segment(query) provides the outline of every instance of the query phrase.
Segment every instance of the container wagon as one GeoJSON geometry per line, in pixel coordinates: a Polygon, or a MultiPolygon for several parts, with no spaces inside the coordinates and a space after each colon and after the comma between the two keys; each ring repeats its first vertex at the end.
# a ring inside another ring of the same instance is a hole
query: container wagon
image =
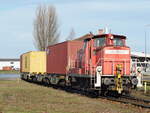
{"type": "Polygon", "coordinates": [[[20,70],[21,74],[21,78],[27,80],[31,80],[35,81],[37,80],[41,81],[42,79],[41,75],[42,77],[46,72],[46,52],[40,51],[32,51],[30,52],[29,52],[22,54],[20,58],[21,60],[20,66],[21,68],[20,70]]]}
{"type": "Polygon", "coordinates": [[[61,85],[65,86],[66,84],[66,75],[67,75],[70,68],[70,66],[72,61],[76,61],[77,55],[76,53],[82,48],[83,42],[79,41],[67,41],[62,43],[61,43],[50,46],[48,46],[46,51],[47,61],[46,65],[47,65],[45,78],[46,80],[42,80],[45,82],[46,81],[46,84],[50,84],[61,85]]]}

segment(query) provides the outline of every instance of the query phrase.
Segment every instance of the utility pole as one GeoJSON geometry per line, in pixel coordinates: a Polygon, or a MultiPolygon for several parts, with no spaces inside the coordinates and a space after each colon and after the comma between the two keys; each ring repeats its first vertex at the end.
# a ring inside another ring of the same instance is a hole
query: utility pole
{"type": "Polygon", "coordinates": [[[147,56],[147,35],[146,31],[147,29],[146,28],[149,27],[150,27],[150,24],[146,24],[145,27],[145,72],[146,72],[146,68],[147,56]]]}
{"type": "Polygon", "coordinates": [[[147,56],[146,58],[147,50],[147,42],[146,44],[147,39],[146,34],[146,29],[145,32],[145,64],[146,62],[147,56]]]}

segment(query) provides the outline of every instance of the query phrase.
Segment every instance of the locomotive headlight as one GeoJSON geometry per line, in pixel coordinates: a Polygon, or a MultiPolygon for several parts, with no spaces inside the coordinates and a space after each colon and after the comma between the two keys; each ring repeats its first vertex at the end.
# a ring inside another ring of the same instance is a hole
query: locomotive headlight
{"type": "Polygon", "coordinates": [[[96,68],[96,72],[101,72],[102,70],[102,66],[97,66],[96,68]]]}
{"type": "Polygon", "coordinates": [[[132,78],[132,80],[131,81],[133,85],[137,85],[138,83],[138,79],[136,78],[132,78]]]}

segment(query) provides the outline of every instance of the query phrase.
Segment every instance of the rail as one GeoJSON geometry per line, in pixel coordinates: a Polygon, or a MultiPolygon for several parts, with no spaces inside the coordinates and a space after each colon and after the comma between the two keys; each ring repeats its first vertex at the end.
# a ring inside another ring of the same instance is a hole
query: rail
{"type": "Polygon", "coordinates": [[[99,96],[99,98],[105,99],[113,101],[122,103],[127,104],[133,105],[139,107],[146,108],[150,109],[150,100],[147,100],[143,99],[130,96],[124,96],[126,95],[118,97],[108,96],[99,96]]]}

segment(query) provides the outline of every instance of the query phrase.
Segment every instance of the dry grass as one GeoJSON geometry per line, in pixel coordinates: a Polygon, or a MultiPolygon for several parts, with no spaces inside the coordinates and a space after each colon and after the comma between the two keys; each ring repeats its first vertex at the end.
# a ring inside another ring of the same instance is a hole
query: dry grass
{"type": "Polygon", "coordinates": [[[19,74],[20,72],[16,70],[4,71],[6,70],[0,70],[0,74],[19,74]]]}
{"type": "Polygon", "coordinates": [[[94,99],[84,96],[77,94],[72,94],[64,91],[46,87],[34,84],[33,84],[23,81],[12,80],[8,81],[4,80],[6,81],[0,81],[0,113],[136,113],[134,112],[139,113],[143,112],[148,113],[148,109],[140,109],[132,106],[116,103],[118,102],[112,102],[107,100],[101,99],[94,99]]]}

